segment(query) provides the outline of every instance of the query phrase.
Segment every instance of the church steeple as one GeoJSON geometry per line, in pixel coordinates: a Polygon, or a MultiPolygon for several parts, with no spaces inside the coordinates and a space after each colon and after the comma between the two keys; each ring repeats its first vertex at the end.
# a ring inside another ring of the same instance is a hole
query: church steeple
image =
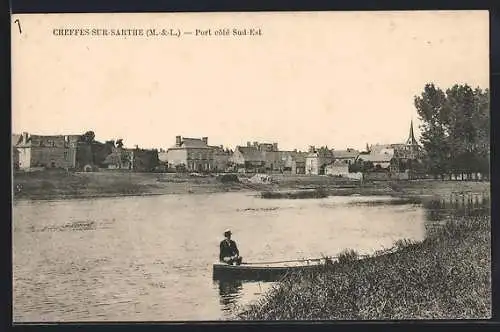
{"type": "Polygon", "coordinates": [[[409,136],[406,142],[407,145],[418,145],[417,141],[416,140],[414,135],[413,124],[413,120],[411,120],[410,127],[409,136]]]}

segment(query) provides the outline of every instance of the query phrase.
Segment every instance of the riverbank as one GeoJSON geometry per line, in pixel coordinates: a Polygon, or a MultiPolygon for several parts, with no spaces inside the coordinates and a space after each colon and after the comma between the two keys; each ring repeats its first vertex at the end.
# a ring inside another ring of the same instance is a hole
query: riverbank
{"type": "Polygon", "coordinates": [[[448,219],[447,224],[431,232],[424,241],[417,243],[402,241],[397,242],[395,252],[381,256],[357,260],[346,254],[346,262],[336,265],[330,270],[290,276],[270,291],[258,302],[243,309],[238,315],[238,319],[251,320],[397,320],[420,319],[486,319],[491,317],[491,241],[490,216],[448,219]]]}
{"type": "Polygon", "coordinates": [[[14,175],[14,199],[27,199],[36,200],[105,197],[134,196],[175,194],[201,194],[237,191],[269,192],[285,190],[320,189],[334,196],[361,195],[385,195],[401,197],[440,196],[448,195],[452,192],[470,191],[477,192],[489,192],[489,182],[441,181],[428,180],[424,181],[380,182],[361,183],[351,180],[326,176],[294,175],[273,175],[274,182],[271,184],[249,183],[244,176],[241,182],[220,182],[216,176],[195,177],[184,174],[144,173],[109,171],[90,173],[75,173],[56,170],[26,173],[19,173],[14,175]]]}
{"type": "Polygon", "coordinates": [[[35,200],[110,197],[163,195],[168,194],[194,194],[246,190],[240,185],[217,182],[214,177],[200,178],[189,177],[188,175],[177,176],[173,174],[118,172],[77,173],[60,171],[42,171],[44,172],[19,173],[14,176],[14,198],[35,200]]]}

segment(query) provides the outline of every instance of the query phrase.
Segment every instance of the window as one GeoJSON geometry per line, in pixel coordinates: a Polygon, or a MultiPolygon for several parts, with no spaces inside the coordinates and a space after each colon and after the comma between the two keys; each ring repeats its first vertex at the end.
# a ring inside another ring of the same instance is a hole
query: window
{"type": "Polygon", "coordinates": [[[67,160],[68,158],[68,152],[66,151],[64,151],[64,159],[67,160]]]}

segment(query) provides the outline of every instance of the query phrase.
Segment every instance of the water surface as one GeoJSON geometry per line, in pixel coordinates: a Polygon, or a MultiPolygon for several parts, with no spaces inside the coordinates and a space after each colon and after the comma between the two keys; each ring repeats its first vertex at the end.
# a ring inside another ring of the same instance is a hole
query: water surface
{"type": "Polygon", "coordinates": [[[322,199],[288,200],[266,200],[250,193],[219,193],[206,195],[175,195],[51,201],[20,201],[13,204],[13,262],[14,284],[13,313],[15,322],[78,321],[147,321],[212,320],[231,318],[237,307],[254,301],[273,284],[260,282],[244,283],[240,282],[222,283],[213,282],[211,266],[218,258],[218,245],[224,229],[230,228],[246,261],[271,261],[334,255],[346,248],[352,248],[363,254],[390,247],[399,239],[423,240],[428,223],[441,219],[438,206],[426,207],[416,203],[393,204],[395,199],[388,197],[330,197],[322,199]]]}

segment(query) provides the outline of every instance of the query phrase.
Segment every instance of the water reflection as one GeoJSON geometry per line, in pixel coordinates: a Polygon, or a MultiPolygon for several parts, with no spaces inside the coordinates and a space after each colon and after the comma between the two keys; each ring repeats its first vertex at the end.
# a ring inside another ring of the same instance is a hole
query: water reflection
{"type": "Polygon", "coordinates": [[[220,303],[222,307],[222,310],[226,311],[230,311],[232,306],[234,305],[239,297],[241,292],[243,288],[243,282],[240,280],[220,280],[217,281],[219,289],[219,293],[220,303]]]}
{"type": "Polygon", "coordinates": [[[490,215],[490,195],[484,194],[460,193],[450,195],[450,196],[439,199],[427,201],[423,203],[426,214],[426,219],[429,221],[441,221],[448,217],[456,217],[473,216],[490,215]]]}

